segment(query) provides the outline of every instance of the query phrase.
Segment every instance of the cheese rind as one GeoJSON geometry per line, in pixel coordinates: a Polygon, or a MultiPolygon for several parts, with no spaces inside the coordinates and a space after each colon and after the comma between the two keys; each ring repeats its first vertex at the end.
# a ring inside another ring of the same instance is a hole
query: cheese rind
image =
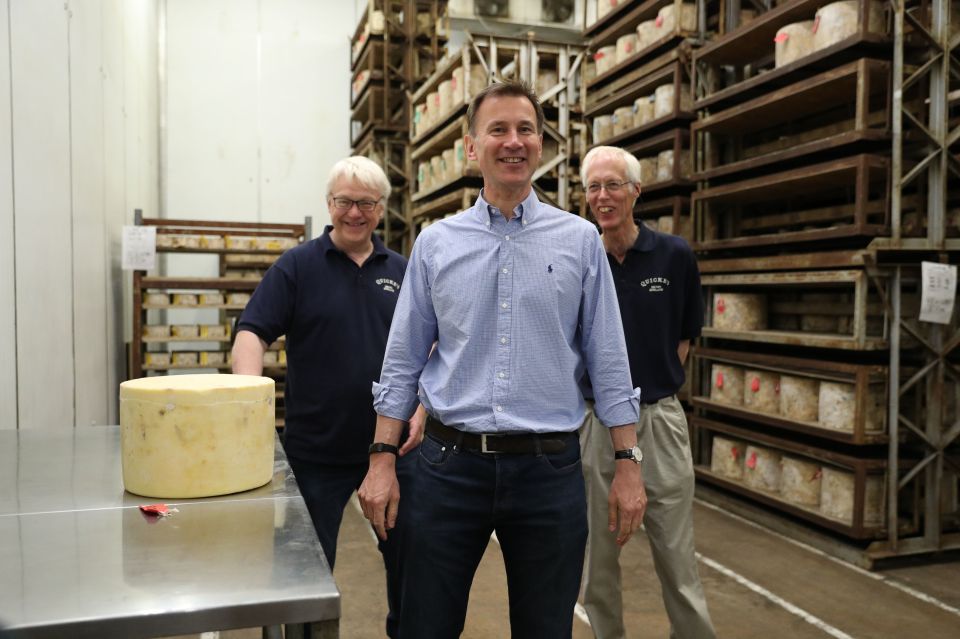
{"type": "Polygon", "coordinates": [[[265,377],[209,374],[150,377],[123,382],[120,388],[120,416],[122,463],[124,486],[131,493],[154,498],[192,498],[226,494],[251,489],[269,482],[273,472],[275,413],[273,380],[265,377]]]}

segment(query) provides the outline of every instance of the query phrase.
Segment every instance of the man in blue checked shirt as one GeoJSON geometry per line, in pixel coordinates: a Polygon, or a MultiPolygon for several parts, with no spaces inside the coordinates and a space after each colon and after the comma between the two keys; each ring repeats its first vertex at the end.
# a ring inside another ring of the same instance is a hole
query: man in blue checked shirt
{"type": "Polygon", "coordinates": [[[579,590],[587,531],[585,495],[577,433],[586,407],[577,383],[585,370],[593,381],[596,415],[610,431],[617,462],[609,497],[609,523],[621,545],[627,542],[642,520],[646,502],[634,427],[639,415],[639,389],[633,390],[614,283],[599,234],[587,221],[539,202],[531,186],[542,153],[543,113],[536,95],[522,83],[508,82],[488,86],[470,102],[465,147],[469,158],[478,162],[485,184],[475,206],[425,229],[414,246],[389,335],[380,381],[373,384],[377,424],[368,473],[359,491],[363,512],[383,539],[396,522],[400,493],[395,471],[396,455],[412,448],[420,435],[414,430],[398,452],[404,422],[421,401],[429,413],[412,484],[406,488],[403,599],[399,636],[419,639],[457,637],[462,633],[472,578],[493,532],[497,535],[505,561],[513,637],[558,639],[571,636],[573,612],[579,590]]]}

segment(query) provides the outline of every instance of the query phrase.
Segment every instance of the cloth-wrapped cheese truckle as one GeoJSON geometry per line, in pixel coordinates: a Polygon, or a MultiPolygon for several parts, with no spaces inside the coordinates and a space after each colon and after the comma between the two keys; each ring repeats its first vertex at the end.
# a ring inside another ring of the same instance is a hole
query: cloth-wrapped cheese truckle
{"type": "Polygon", "coordinates": [[[149,377],[125,381],[120,386],[120,423],[123,483],[126,490],[141,496],[164,499],[205,497],[239,492],[262,486],[271,480],[273,469],[275,428],[274,381],[265,377],[234,375],[205,374],[149,377]]]}

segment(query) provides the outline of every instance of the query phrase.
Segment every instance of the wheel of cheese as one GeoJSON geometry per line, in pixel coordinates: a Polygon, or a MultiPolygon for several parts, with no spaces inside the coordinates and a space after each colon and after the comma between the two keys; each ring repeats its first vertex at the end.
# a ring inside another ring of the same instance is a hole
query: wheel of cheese
{"type": "Polygon", "coordinates": [[[780,391],[779,395],[781,415],[791,420],[816,422],[818,417],[819,393],[819,381],[810,378],[780,375],[780,391]]]}
{"type": "Polygon", "coordinates": [[[640,170],[640,179],[641,185],[654,184],[657,180],[657,157],[639,158],[640,170]]]}
{"type": "Polygon", "coordinates": [[[819,400],[818,421],[824,426],[831,429],[852,432],[854,428],[854,422],[856,399],[855,387],[851,384],[821,381],[819,391],[819,400]]]}
{"type": "Polygon", "coordinates": [[[441,82],[438,87],[439,103],[439,108],[438,110],[441,115],[447,114],[453,107],[453,100],[452,81],[448,79],[441,82]]]}
{"type": "Polygon", "coordinates": [[[616,42],[616,64],[620,64],[634,55],[637,51],[637,33],[630,33],[618,38],[616,42]]]}
{"type": "Polygon", "coordinates": [[[619,135],[633,128],[634,126],[634,110],[632,105],[618,108],[614,111],[613,118],[613,131],[614,135],[619,135]]]}
{"type": "Polygon", "coordinates": [[[599,143],[613,136],[614,132],[613,115],[604,115],[595,117],[593,125],[594,141],[599,143]]]}
{"type": "MultiPolygon", "coordinates": [[[[813,27],[813,51],[819,51],[845,39],[857,33],[858,28],[859,0],[843,0],[825,5],[816,12],[813,27]]],[[[886,24],[883,3],[874,1],[868,3],[869,15],[867,19],[868,31],[874,33],[884,33],[886,24]]]]}
{"type": "Polygon", "coordinates": [[[744,484],[754,489],[769,492],[779,492],[781,477],[781,454],[775,450],[753,445],[748,445],[745,452],[744,465],[744,484]]]}
{"type": "Polygon", "coordinates": [[[665,215],[657,218],[657,226],[656,231],[669,234],[674,234],[674,219],[673,215],[665,215]]]}
{"type": "Polygon", "coordinates": [[[810,54],[813,50],[813,41],[814,35],[812,29],[814,22],[809,20],[786,25],[779,30],[774,38],[775,48],[775,68],[781,67],[810,54]]]}
{"type": "Polygon", "coordinates": [[[821,488],[821,466],[816,463],[793,457],[783,456],[781,466],[781,494],[786,501],[805,506],[815,506],[819,504],[821,488]]]}
{"type": "Polygon", "coordinates": [[[743,401],[744,408],[758,412],[774,414],[778,414],[780,409],[779,390],[779,374],[771,372],[747,369],[744,374],[743,401]]]}
{"type": "Polygon", "coordinates": [[[711,369],[711,383],[710,400],[720,403],[734,405],[742,405],[743,401],[744,370],[740,367],[715,363],[711,369]]]}
{"type": "Polygon", "coordinates": [[[442,159],[442,164],[445,169],[445,180],[451,180],[460,176],[462,173],[457,171],[457,167],[455,159],[455,150],[451,148],[443,151],[441,155],[442,159]]]}
{"type": "Polygon", "coordinates": [[[126,381],[120,385],[120,422],[123,482],[126,491],[147,497],[164,499],[205,497],[233,493],[258,487],[270,481],[273,469],[275,422],[274,381],[265,377],[209,374],[148,377],[126,381]]]}
{"type": "Polygon", "coordinates": [[[640,97],[634,101],[634,107],[635,111],[634,118],[636,126],[641,126],[655,120],[655,95],[640,97]]]}
{"type": "Polygon", "coordinates": [[[613,45],[600,48],[594,53],[593,58],[596,64],[597,76],[604,74],[616,65],[616,46],[613,45]]]}
{"type": "MultiPolygon", "coordinates": [[[[854,496],[855,478],[853,473],[833,468],[828,466],[823,466],[822,473],[820,504],[820,511],[824,516],[839,520],[852,525],[854,512],[854,496]]],[[[884,517],[884,498],[885,494],[882,476],[867,476],[865,486],[863,523],[870,525],[882,524],[884,517]]]]}
{"type": "Polygon", "coordinates": [[[767,307],[766,298],[762,295],[756,294],[725,292],[718,292],[714,294],[713,307],[713,317],[712,326],[718,329],[740,331],[762,330],[767,328],[767,307]]]}
{"type": "Polygon", "coordinates": [[[742,479],[743,473],[744,452],[746,447],[743,442],[718,436],[714,436],[712,444],[711,471],[719,475],[732,479],[742,479]]]}
{"type": "Polygon", "coordinates": [[[637,47],[638,51],[642,51],[658,40],[660,36],[660,32],[656,24],[656,20],[648,20],[640,23],[637,27],[637,47]]]}

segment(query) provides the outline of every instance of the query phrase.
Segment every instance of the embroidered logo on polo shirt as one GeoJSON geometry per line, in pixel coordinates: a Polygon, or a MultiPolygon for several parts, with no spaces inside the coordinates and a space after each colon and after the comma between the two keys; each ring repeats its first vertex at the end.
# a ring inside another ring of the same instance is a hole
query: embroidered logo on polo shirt
{"type": "Polygon", "coordinates": [[[399,290],[400,284],[392,279],[386,278],[376,278],[376,284],[381,287],[385,291],[395,293],[399,290]]]}
{"type": "Polygon", "coordinates": [[[668,278],[660,277],[653,277],[642,280],[639,285],[643,288],[648,289],[648,292],[663,292],[666,288],[670,286],[670,282],[668,278]]]}

